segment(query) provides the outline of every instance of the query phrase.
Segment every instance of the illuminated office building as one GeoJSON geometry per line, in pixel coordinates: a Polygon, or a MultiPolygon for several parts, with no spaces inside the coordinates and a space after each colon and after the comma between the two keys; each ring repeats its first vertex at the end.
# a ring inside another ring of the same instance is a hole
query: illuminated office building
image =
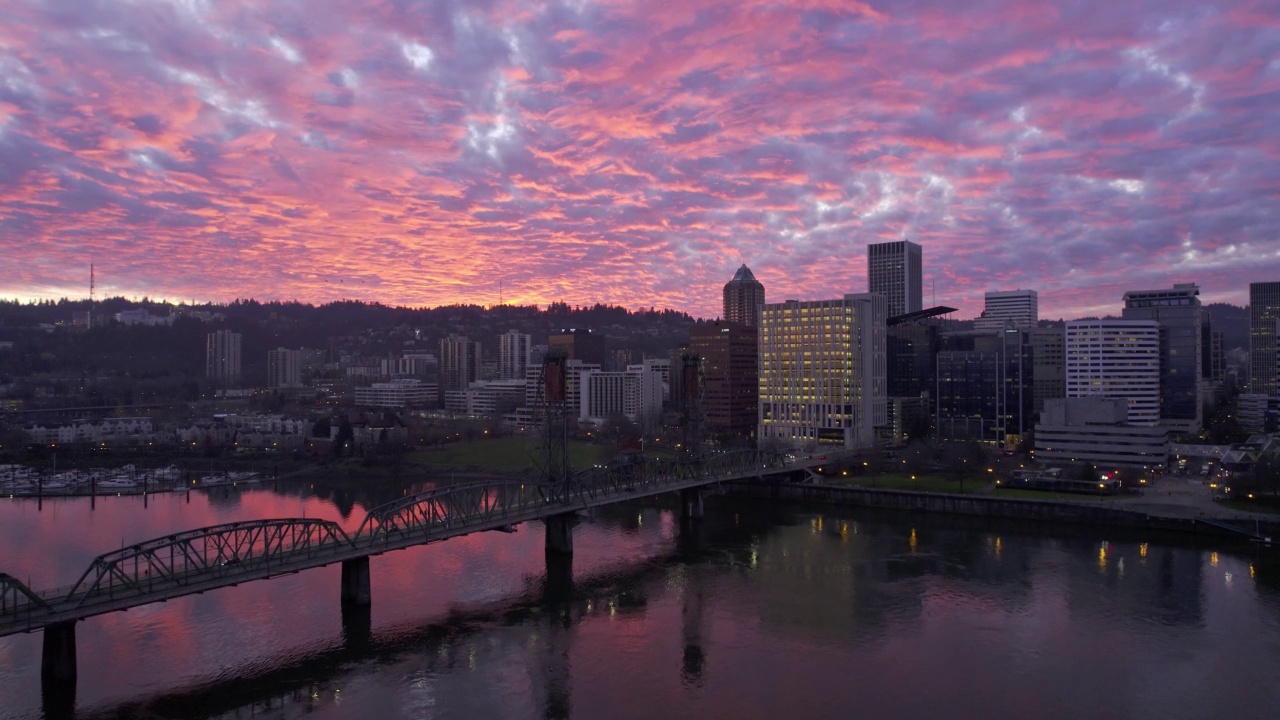
{"type": "Polygon", "coordinates": [[[1065,334],[1066,398],[1101,396],[1127,399],[1128,423],[1134,425],[1154,425],[1160,422],[1160,327],[1158,321],[1103,319],[1067,322],[1065,334]]]}
{"type": "Polygon", "coordinates": [[[804,302],[792,300],[764,306],[759,337],[760,358],[759,413],[758,436],[761,442],[777,441],[784,446],[836,445],[847,448],[869,447],[874,441],[875,427],[886,424],[886,338],[887,301],[882,295],[868,293],[846,295],[840,299],[804,302]]]}
{"type": "Polygon", "coordinates": [[[1271,395],[1280,394],[1280,385],[1277,381],[1277,357],[1278,353],[1277,330],[1280,325],[1280,282],[1250,283],[1250,344],[1249,387],[1252,394],[1271,395]]]}

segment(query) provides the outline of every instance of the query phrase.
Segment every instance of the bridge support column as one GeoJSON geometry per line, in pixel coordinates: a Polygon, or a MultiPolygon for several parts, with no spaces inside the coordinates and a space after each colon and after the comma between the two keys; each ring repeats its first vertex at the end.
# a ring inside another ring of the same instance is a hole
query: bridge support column
{"type": "Polygon", "coordinates": [[[366,557],[342,561],[341,584],[341,600],[343,605],[369,606],[371,602],[369,558],[366,557]]]}
{"type": "Polygon", "coordinates": [[[572,555],[573,551],[572,540],[572,530],[578,521],[575,513],[570,512],[551,516],[543,519],[546,527],[545,544],[545,550],[548,555],[556,554],[567,555],[572,555]]]}
{"type": "Polygon", "coordinates": [[[702,519],[704,516],[704,496],[702,490],[695,488],[690,488],[681,491],[681,495],[682,519],[702,519]]]}
{"type": "Polygon", "coordinates": [[[367,652],[372,644],[371,605],[358,605],[350,603],[343,603],[341,607],[342,634],[345,650],[353,655],[359,656],[367,652]]]}
{"type": "Polygon", "coordinates": [[[75,620],[52,624],[45,627],[43,633],[42,682],[46,685],[74,685],[77,675],[75,631],[75,620]]]}
{"type": "Polygon", "coordinates": [[[571,600],[574,596],[574,588],[572,572],[573,555],[555,552],[546,552],[546,577],[543,588],[543,598],[544,602],[559,604],[571,600]]]}

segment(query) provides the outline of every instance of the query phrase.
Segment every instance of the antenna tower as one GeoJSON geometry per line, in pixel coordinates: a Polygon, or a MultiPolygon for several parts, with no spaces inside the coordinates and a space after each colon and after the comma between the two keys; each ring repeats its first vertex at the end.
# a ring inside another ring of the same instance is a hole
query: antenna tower
{"type": "Polygon", "coordinates": [[[87,327],[92,329],[93,325],[94,314],[95,294],[95,270],[94,265],[91,261],[90,285],[89,306],[87,320],[87,327]]]}

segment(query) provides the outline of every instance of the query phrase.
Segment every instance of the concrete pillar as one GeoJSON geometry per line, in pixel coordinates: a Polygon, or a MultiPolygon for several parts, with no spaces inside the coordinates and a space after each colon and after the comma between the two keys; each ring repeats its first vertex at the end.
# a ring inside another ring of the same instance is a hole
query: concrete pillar
{"type": "Polygon", "coordinates": [[[572,537],[572,529],[577,523],[577,516],[571,512],[550,516],[543,519],[546,527],[545,544],[546,554],[555,553],[569,555],[573,554],[572,537]]]}
{"type": "Polygon", "coordinates": [[[367,604],[361,605],[344,602],[341,607],[342,630],[344,649],[352,655],[359,656],[367,653],[372,646],[371,606],[367,604]]]}
{"type": "Polygon", "coordinates": [[[546,563],[546,577],[543,589],[543,602],[557,604],[568,602],[575,597],[572,573],[572,555],[556,552],[547,552],[545,557],[546,563]]]}
{"type": "Polygon", "coordinates": [[[75,631],[75,620],[46,625],[43,632],[42,680],[47,685],[74,685],[77,674],[75,631]]]}
{"type": "Polygon", "coordinates": [[[369,559],[367,556],[342,562],[341,591],[341,599],[343,604],[366,606],[371,605],[370,578],[369,559]]]}
{"type": "Polygon", "coordinates": [[[702,490],[695,488],[690,488],[681,491],[681,496],[682,518],[689,519],[702,519],[704,516],[704,502],[702,490]]]}

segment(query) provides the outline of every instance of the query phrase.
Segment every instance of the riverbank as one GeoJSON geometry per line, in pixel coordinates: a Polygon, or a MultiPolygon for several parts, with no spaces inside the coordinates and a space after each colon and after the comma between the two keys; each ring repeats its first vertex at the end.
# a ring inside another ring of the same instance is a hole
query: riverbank
{"type": "Polygon", "coordinates": [[[1190,509],[1185,505],[1145,501],[1140,497],[1126,505],[1093,501],[1046,500],[973,494],[930,493],[824,484],[738,481],[723,485],[729,492],[744,496],[913,512],[935,513],[1038,522],[1062,523],[1196,535],[1241,541],[1280,542],[1280,521],[1276,517],[1255,513],[1242,513],[1226,507],[1219,512],[1190,509]]]}

